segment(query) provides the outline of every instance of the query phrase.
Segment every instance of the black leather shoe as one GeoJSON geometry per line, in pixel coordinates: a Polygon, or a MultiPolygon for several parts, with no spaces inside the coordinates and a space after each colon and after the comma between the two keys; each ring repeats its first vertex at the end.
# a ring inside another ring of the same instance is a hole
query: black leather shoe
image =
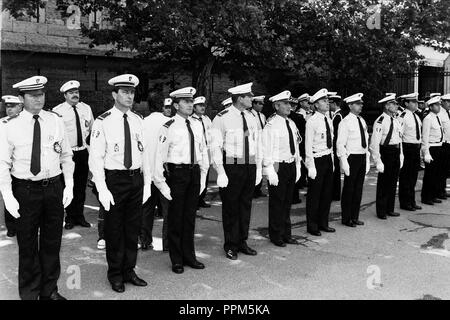
{"type": "Polygon", "coordinates": [[[376,216],[380,219],[385,220],[388,218],[385,216],[376,216]]]}
{"type": "Polygon", "coordinates": [[[356,227],[356,225],[351,221],[349,222],[343,222],[343,225],[350,227],[356,227]]]}
{"type": "Polygon", "coordinates": [[[433,201],[431,202],[436,203],[442,203],[442,201],[437,198],[435,198],[431,200],[433,201]]]}
{"type": "Polygon", "coordinates": [[[422,207],[415,204],[414,203],[413,208],[417,210],[421,210],[422,208],[422,207]]]}
{"type": "Polygon", "coordinates": [[[357,221],[353,221],[353,224],[361,226],[364,225],[364,222],[359,220],[355,220],[357,221]]]}
{"type": "Polygon", "coordinates": [[[430,200],[427,200],[423,201],[425,200],[420,201],[424,204],[429,205],[434,205],[434,202],[430,200]]]}
{"type": "Polygon", "coordinates": [[[125,291],[125,287],[123,282],[119,281],[120,282],[111,282],[111,286],[112,290],[119,293],[123,293],[125,291]]]}
{"type": "Polygon", "coordinates": [[[285,243],[281,240],[271,240],[272,243],[277,246],[282,247],[286,247],[286,243],[285,243]]]}
{"type": "Polygon", "coordinates": [[[331,233],[335,232],[335,229],[330,227],[321,227],[320,230],[326,232],[331,233]]]}
{"type": "Polygon", "coordinates": [[[78,225],[86,228],[90,228],[91,226],[91,224],[87,222],[87,221],[83,219],[83,220],[77,223],[78,225]]]}
{"type": "Polygon", "coordinates": [[[414,207],[409,205],[410,206],[400,206],[400,209],[410,211],[415,211],[416,209],[414,207]]]}
{"type": "Polygon", "coordinates": [[[176,264],[172,266],[172,271],[175,273],[180,274],[184,272],[184,268],[183,265],[179,264],[176,264]]]}
{"type": "Polygon", "coordinates": [[[391,212],[386,215],[394,217],[400,216],[400,214],[396,212],[391,212]]]}
{"type": "Polygon", "coordinates": [[[299,241],[293,238],[289,238],[287,239],[282,240],[287,244],[295,245],[299,245],[301,243],[297,242],[299,241]]]}
{"type": "Polygon", "coordinates": [[[251,255],[253,256],[257,255],[257,251],[247,246],[242,246],[244,247],[239,248],[239,252],[243,253],[247,255],[251,255]]]}
{"type": "Polygon", "coordinates": [[[7,237],[10,237],[11,238],[16,236],[16,232],[12,230],[8,230],[7,233],[7,237]]]}
{"type": "Polygon", "coordinates": [[[66,298],[61,295],[55,290],[56,291],[53,291],[51,295],[47,297],[43,296],[40,296],[40,300],[67,300],[66,298]]]}
{"type": "Polygon", "coordinates": [[[70,230],[74,228],[74,224],[70,222],[66,222],[64,227],[66,230],[70,230]]]}
{"type": "Polygon", "coordinates": [[[198,207],[205,208],[209,208],[212,206],[204,201],[200,201],[202,202],[199,202],[198,207]]]}
{"type": "Polygon", "coordinates": [[[202,263],[196,260],[193,262],[184,264],[194,269],[204,269],[205,267],[206,266],[202,263]]]}
{"type": "Polygon", "coordinates": [[[317,236],[321,236],[321,232],[319,231],[308,231],[308,233],[310,233],[312,235],[317,236]]]}
{"type": "Polygon", "coordinates": [[[134,275],[129,279],[125,281],[125,282],[133,284],[133,285],[142,287],[147,286],[147,282],[140,278],[136,275],[134,275]]]}
{"type": "Polygon", "coordinates": [[[226,253],[226,256],[228,259],[235,260],[239,257],[238,256],[237,252],[236,252],[232,250],[228,250],[226,253]]]}

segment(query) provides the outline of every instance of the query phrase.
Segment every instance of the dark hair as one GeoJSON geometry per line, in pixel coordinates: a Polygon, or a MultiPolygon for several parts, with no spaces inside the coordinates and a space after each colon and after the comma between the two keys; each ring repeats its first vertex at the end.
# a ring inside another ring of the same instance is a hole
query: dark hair
{"type": "Polygon", "coordinates": [[[231,96],[232,102],[234,104],[236,103],[239,97],[244,97],[248,95],[245,94],[236,94],[231,96]]]}

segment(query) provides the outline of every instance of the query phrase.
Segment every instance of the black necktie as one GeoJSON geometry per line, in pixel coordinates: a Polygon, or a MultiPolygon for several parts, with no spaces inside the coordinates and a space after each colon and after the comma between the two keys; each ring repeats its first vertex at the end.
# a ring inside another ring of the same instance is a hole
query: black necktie
{"type": "Polygon", "coordinates": [[[249,133],[247,123],[245,117],[244,112],[241,112],[241,115],[243,120],[243,124],[244,142],[244,151],[245,163],[249,164],[249,137],[248,139],[249,133]]]}
{"type": "Polygon", "coordinates": [[[394,118],[390,117],[391,123],[390,122],[390,127],[388,133],[384,142],[383,145],[386,146],[388,145],[392,136],[393,130],[393,119],[394,118]]]}
{"type": "Polygon", "coordinates": [[[38,119],[39,119],[39,115],[33,115],[33,117],[35,121],[34,125],[33,138],[31,161],[30,170],[32,174],[36,176],[41,170],[40,159],[41,161],[41,130],[40,125],[38,119]]]}
{"type": "Polygon", "coordinates": [[[366,138],[365,135],[365,131],[360,118],[359,115],[357,118],[358,120],[360,132],[361,140],[361,144],[362,148],[366,148],[367,146],[366,138]]]}
{"type": "Polygon", "coordinates": [[[443,140],[443,131],[441,123],[438,115],[436,115],[436,117],[440,127],[441,137],[439,142],[442,142],[443,140]]]}
{"type": "Polygon", "coordinates": [[[327,119],[326,115],[324,118],[326,129],[327,148],[331,148],[332,146],[331,136],[331,132],[330,127],[327,120],[327,119]]]}
{"type": "Polygon", "coordinates": [[[261,127],[262,130],[264,127],[260,114],[260,112],[257,112],[261,127]]]}
{"type": "Polygon", "coordinates": [[[413,113],[414,121],[415,119],[416,133],[416,139],[419,140],[420,140],[420,134],[419,125],[417,120],[417,116],[413,113]]]}
{"type": "Polygon", "coordinates": [[[294,155],[295,153],[295,149],[293,136],[292,131],[289,124],[289,122],[286,118],[286,124],[289,136],[289,141],[291,154],[294,155]]]}
{"type": "Polygon", "coordinates": [[[131,168],[132,164],[132,160],[131,141],[130,128],[127,119],[127,114],[123,114],[124,122],[124,134],[125,138],[124,157],[124,165],[127,169],[131,168]]]}
{"type": "Polygon", "coordinates": [[[77,137],[77,145],[78,147],[82,147],[83,145],[82,138],[82,134],[80,120],[79,115],[77,111],[75,104],[73,107],[72,105],[75,115],[76,119],[77,137]]]}
{"type": "Polygon", "coordinates": [[[186,118],[186,123],[188,131],[189,131],[190,139],[190,156],[191,164],[193,164],[195,163],[194,156],[195,151],[194,148],[194,137],[193,132],[190,125],[190,121],[187,119],[186,118]]]}
{"type": "Polygon", "coordinates": [[[207,139],[205,126],[203,120],[201,116],[199,118],[200,122],[201,121],[203,129],[203,132],[205,140],[206,145],[208,144],[207,139]]]}

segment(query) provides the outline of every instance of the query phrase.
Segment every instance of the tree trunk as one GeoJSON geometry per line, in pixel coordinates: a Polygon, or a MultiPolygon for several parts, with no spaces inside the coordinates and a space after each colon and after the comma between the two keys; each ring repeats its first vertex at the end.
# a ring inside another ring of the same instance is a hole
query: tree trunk
{"type": "Polygon", "coordinates": [[[194,64],[198,69],[193,71],[193,77],[192,81],[193,85],[197,90],[197,96],[205,96],[208,102],[210,102],[212,98],[211,85],[210,86],[211,79],[211,75],[212,69],[216,60],[216,57],[209,55],[206,59],[194,64]]]}

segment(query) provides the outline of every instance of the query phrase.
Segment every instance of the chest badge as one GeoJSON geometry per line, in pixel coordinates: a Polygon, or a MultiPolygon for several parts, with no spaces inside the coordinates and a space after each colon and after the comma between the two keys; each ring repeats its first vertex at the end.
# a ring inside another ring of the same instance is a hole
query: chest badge
{"type": "Polygon", "coordinates": [[[61,145],[58,143],[60,142],[56,142],[53,144],[53,148],[56,153],[61,153],[62,151],[61,145]]]}
{"type": "Polygon", "coordinates": [[[117,143],[114,145],[114,152],[118,152],[119,151],[119,147],[117,143]]]}
{"type": "Polygon", "coordinates": [[[87,120],[85,120],[85,126],[86,128],[89,127],[90,122],[87,120]]]}
{"type": "Polygon", "coordinates": [[[142,144],[141,141],[138,141],[138,148],[140,152],[143,152],[144,149],[142,144]]]}

